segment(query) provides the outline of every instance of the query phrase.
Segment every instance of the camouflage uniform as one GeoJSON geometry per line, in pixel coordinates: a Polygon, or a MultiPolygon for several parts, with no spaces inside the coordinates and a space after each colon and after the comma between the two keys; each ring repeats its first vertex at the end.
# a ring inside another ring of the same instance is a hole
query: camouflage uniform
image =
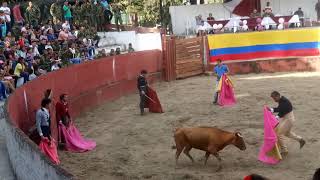
{"type": "Polygon", "coordinates": [[[48,12],[49,10],[48,4],[46,3],[42,4],[40,11],[41,11],[41,13],[42,17],[41,15],[41,21],[43,24],[47,24],[49,19],[51,19],[51,18],[48,12]]]}
{"type": "Polygon", "coordinates": [[[81,6],[79,4],[75,4],[77,5],[72,6],[72,8],[74,20],[75,25],[79,26],[81,23],[81,22],[83,19],[81,11],[81,6]]]}
{"type": "Polygon", "coordinates": [[[104,9],[100,3],[98,6],[97,4],[97,16],[98,14],[97,21],[98,28],[99,30],[103,30],[103,29],[105,22],[104,9]]]}
{"type": "Polygon", "coordinates": [[[117,29],[118,31],[120,30],[119,23],[121,26],[123,22],[122,21],[121,13],[121,9],[119,4],[118,4],[114,6],[113,10],[115,21],[116,26],[117,24],[117,29]]]}
{"type": "Polygon", "coordinates": [[[53,23],[55,24],[59,21],[57,20],[61,21],[62,17],[62,6],[57,2],[56,2],[52,4],[50,8],[50,13],[53,18],[53,23]]]}
{"type": "Polygon", "coordinates": [[[39,7],[35,5],[33,5],[30,7],[28,6],[26,10],[25,15],[27,23],[28,23],[34,27],[38,26],[40,18],[41,18],[41,15],[39,7]]]}
{"type": "Polygon", "coordinates": [[[88,3],[83,4],[81,8],[81,14],[83,18],[83,20],[85,20],[89,23],[87,24],[91,26],[92,24],[90,16],[91,16],[91,6],[90,2],[86,2],[88,3]]]}
{"type": "Polygon", "coordinates": [[[91,14],[90,18],[91,26],[96,27],[97,27],[98,23],[98,5],[91,4],[91,9],[90,7],[91,14]]]}

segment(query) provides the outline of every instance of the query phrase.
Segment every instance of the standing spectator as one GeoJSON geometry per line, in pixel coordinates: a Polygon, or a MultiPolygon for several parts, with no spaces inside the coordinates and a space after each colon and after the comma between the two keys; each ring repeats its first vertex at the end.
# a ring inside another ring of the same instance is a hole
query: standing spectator
{"type": "Polygon", "coordinates": [[[1,8],[0,6],[0,11],[1,9],[4,13],[6,17],[6,24],[7,32],[10,32],[11,30],[11,11],[9,7],[7,6],[7,2],[3,2],[1,8]]]}
{"type": "Polygon", "coordinates": [[[76,5],[72,6],[72,10],[74,23],[77,27],[78,26],[83,22],[81,22],[82,18],[81,13],[81,8],[80,4],[78,0],[76,0],[75,4],[76,5]]]}
{"type": "Polygon", "coordinates": [[[91,21],[91,17],[90,19],[91,13],[90,15],[91,9],[91,5],[90,1],[85,2],[87,3],[82,4],[81,9],[81,14],[83,18],[84,23],[85,21],[89,24],[86,25],[92,26],[93,23],[91,21]]]}
{"type": "Polygon", "coordinates": [[[102,31],[103,29],[103,27],[105,23],[104,11],[105,11],[102,5],[100,4],[102,3],[100,3],[96,5],[97,7],[97,29],[102,31]]]}
{"type": "Polygon", "coordinates": [[[51,5],[50,9],[50,13],[53,18],[53,23],[56,24],[57,24],[58,20],[61,21],[62,17],[62,9],[60,5],[59,4],[59,0],[57,0],[51,5]]]}
{"type": "Polygon", "coordinates": [[[39,7],[35,5],[33,5],[31,1],[29,1],[28,6],[26,9],[25,15],[27,23],[29,23],[31,26],[36,27],[38,26],[39,21],[41,17],[41,15],[39,7]]]}
{"type": "Polygon", "coordinates": [[[50,128],[51,122],[50,117],[49,108],[51,101],[50,99],[43,99],[41,103],[41,108],[37,111],[36,116],[36,124],[37,130],[42,140],[46,138],[50,140],[51,142],[51,132],[50,128]]]}
{"type": "Polygon", "coordinates": [[[0,36],[1,40],[2,39],[6,37],[7,32],[6,23],[7,25],[7,20],[6,15],[5,15],[3,10],[0,10],[0,33],[1,31],[0,36]]]}
{"type": "Polygon", "coordinates": [[[70,24],[72,24],[71,20],[72,22],[72,16],[71,9],[67,0],[64,4],[63,8],[64,16],[64,20],[70,22],[70,24]]]}
{"type": "Polygon", "coordinates": [[[100,2],[104,9],[104,13],[106,22],[108,24],[110,24],[111,21],[113,16],[112,12],[110,10],[110,6],[107,0],[101,0],[101,2],[100,2]]]}
{"type": "Polygon", "coordinates": [[[117,30],[120,31],[120,24],[121,26],[123,22],[122,21],[121,12],[121,8],[120,4],[114,4],[113,9],[114,17],[115,19],[115,23],[117,27],[117,30]]]}
{"type": "Polygon", "coordinates": [[[18,24],[23,24],[24,20],[22,16],[20,7],[20,3],[19,3],[15,5],[12,10],[13,15],[14,19],[14,22],[18,24]]]}

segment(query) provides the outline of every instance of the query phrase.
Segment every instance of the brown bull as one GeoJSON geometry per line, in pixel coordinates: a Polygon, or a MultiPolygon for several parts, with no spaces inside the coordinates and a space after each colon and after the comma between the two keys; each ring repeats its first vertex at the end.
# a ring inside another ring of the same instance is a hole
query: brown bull
{"type": "Polygon", "coordinates": [[[221,168],[221,159],[218,153],[228,145],[232,144],[237,147],[241,150],[245,150],[246,146],[242,136],[239,132],[233,133],[221,130],[217,128],[211,127],[198,127],[196,128],[180,128],[176,129],[174,135],[176,146],[176,164],[178,161],[178,159],[182,151],[194,162],[194,160],[189,153],[192,148],[202,150],[206,152],[205,157],[205,165],[211,153],[213,155],[219,160],[219,171],[221,168]]]}

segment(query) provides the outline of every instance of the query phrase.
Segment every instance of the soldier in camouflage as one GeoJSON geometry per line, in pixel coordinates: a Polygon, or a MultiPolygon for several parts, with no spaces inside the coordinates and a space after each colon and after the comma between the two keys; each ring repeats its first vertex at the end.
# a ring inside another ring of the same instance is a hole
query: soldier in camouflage
{"type": "Polygon", "coordinates": [[[41,15],[39,7],[35,5],[33,5],[31,1],[29,1],[28,6],[26,9],[25,15],[27,23],[28,23],[34,27],[38,26],[40,18],[41,18],[41,15]]]}
{"type": "Polygon", "coordinates": [[[97,18],[98,30],[102,31],[104,29],[105,19],[105,14],[104,10],[105,12],[104,8],[100,2],[97,6],[97,12],[98,16],[97,18]]]}
{"type": "Polygon", "coordinates": [[[78,26],[79,26],[81,22],[83,19],[81,11],[81,7],[79,2],[80,1],[76,0],[74,7],[73,5],[72,7],[74,22],[75,25],[78,26]]]}
{"type": "Polygon", "coordinates": [[[88,25],[92,26],[93,23],[91,21],[91,17],[90,19],[91,13],[91,5],[90,1],[87,0],[83,5],[82,3],[81,12],[81,16],[84,18],[81,20],[86,20],[88,23],[88,25]]]}
{"type": "Polygon", "coordinates": [[[61,21],[62,19],[62,7],[59,3],[58,1],[60,0],[55,0],[57,1],[53,3],[50,8],[50,13],[53,18],[53,23],[55,24],[59,21],[57,20],[61,21]]]}
{"type": "Polygon", "coordinates": [[[91,7],[90,10],[91,14],[90,18],[91,26],[96,27],[97,27],[98,21],[97,23],[98,19],[98,10],[97,6],[98,7],[96,3],[92,4],[91,3],[91,7]]]}

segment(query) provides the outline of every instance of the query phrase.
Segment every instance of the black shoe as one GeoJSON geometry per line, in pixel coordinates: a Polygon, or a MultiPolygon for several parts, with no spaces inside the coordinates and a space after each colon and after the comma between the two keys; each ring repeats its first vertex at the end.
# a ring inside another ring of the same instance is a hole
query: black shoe
{"type": "Polygon", "coordinates": [[[303,139],[302,139],[299,141],[300,145],[300,149],[302,149],[306,143],[307,142],[303,139]]]}

